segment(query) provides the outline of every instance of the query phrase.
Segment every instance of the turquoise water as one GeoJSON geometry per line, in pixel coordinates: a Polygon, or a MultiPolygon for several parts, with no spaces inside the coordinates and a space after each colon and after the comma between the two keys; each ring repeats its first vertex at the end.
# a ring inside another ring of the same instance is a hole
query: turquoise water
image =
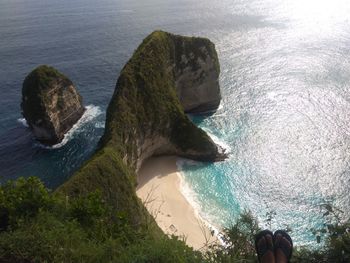
{"type": "Polygon", "coordinates": [[[104,128],[105,110],[110,99],[120,70],[144,37],[157,28],[175,33],[208,37],[216,44],[222,69],[220,80],[223,98],[220,109],[213,116],[193,117],[194,122],[212,134],[230,150],[230,157],[226,162],[212,164],[184,163],[184,179],[193,191],[192,196],[196,202],[202,216],[214,225],[225,226],[231,223],[241,211],[248,209],[259,219],[262,227],[291,228],[294,240],[300,244],[314,242],[310,229],[320,227],[330,219],[323,216],[329,203],[342,210],[342,218],[349,217],[350,200],[349,196],[350,180],[349,168],[350,136],[350,3],[344,0],[205,0],[200,2],[193,0],[99,0],[54,1],[34,0],[1,0],[0,6],[0,173],[3,181],[21,176],[38,175],[49,187],[54,188],[66,180],[93,152],[104,128]],[[30,132],[22,123],[19,106],[22,81],[31,69],[40,64],[50,64],[69,76],[77,86],[89,108],[88,115],[69,136],[65,145],[52,149],[43,148],[34,141],[30,132]],[[268,214],[273,216],[270,222],[268,214]]]}

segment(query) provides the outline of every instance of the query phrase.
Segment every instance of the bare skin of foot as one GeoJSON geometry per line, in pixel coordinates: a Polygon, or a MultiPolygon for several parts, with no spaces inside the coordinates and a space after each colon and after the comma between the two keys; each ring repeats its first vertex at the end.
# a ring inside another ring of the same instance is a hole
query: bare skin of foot
{"type": "MultiPolygon", "coordinates": [[[[291,249],[291,245],[289,241],[284,237],[282,235],[278,234],[275,239],[275,245],[280,247],[284,247],[290,249],[291,249]]],[[[276,249],[275,254],[276,263],[287,263],[288,261],[287,257],[286,256],[280,248],[276,249]]]]}
{"type": "MultiPolygon", "coordinates": [[[[261,238],[258,243],[258,246],[259,250],[265,250],[273,247],[273,240],[271,236],[270,235],[266,235],[266,236],[261,238]]],[[[268,250],[261,258],[261,263],[275,263],[275,256],[273,252],[274,251],[268,250]]]]}

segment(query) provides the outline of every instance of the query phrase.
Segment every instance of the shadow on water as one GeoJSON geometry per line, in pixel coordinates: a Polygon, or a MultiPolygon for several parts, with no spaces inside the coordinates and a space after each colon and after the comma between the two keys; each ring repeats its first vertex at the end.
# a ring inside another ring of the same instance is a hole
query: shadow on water
{"type": "Polygon", "coordinates": [[[49,148],[45,148],[38,143],[33,136],[29,128],[23,127],[15,127],[0,136],[0,184],[9,180],[14,180],[19,177],[38,176],[44,182],[47,187],[53,189],[66,181],[82,164],[94,151],[101,134],[101,129],[94,129],[94,123],[87,123],[84,127],[84,132],[80,131],[76,131],[66,144],[54,149],[49,148]]]}
{"type": "Polygon", "coordinates": [[[0,181],[11,179],[23,168],[31,162],[34,158],[34,156],[38,155],[43,152],[43,149],[33,147],[33,137],[29,129],[25,127],[21,126],[10,129],[6,132],[0,136],[0,181]]]}
{"type": "Polygon", "coordinates": [[[188,113],[187,112],[187,116],[197,125],[200,125],[205,119],[210,117],[214,115],[217,111],[216,110],[214,111],[210,111],[199,113],[194,114],[188,113]]]}

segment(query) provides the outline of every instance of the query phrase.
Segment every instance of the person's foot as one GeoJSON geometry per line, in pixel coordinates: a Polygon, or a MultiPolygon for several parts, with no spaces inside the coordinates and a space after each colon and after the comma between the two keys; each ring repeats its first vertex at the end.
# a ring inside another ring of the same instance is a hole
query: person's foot
{"type": "Polygon", "coordinates": [[[276,263],[288,263],[290,260],[292,255],[293,247],[292,239],[290,237],[285,231],[277,230],[274,235],[274,239],[275,255],[276,263]]]}
{"type": "Polygon", "coordinates": [[[273,233],[267,230],[264,230],[259,233],[256,237],[255,243],[256,247],[256,251],[258,255],[259,262],[264,263],[275,263],[274,249],[273,242],[273,233]]]}

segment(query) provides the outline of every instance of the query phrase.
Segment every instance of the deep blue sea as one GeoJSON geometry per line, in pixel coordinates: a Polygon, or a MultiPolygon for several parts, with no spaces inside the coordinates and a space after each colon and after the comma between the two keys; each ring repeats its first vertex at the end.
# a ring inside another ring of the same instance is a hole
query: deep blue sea
{"type": "Polygon", "coordinates": [[[350,211],[350,2],[345,0],[101,0],[0,0],[0,174],[2,182],[22,176],[36,175],[43,179],[48,187],[54,188],[66,180],[93,152],[104,129],[105,110],[113,92],[120,70],[144,38],[154,30],[160,29],[180,34],[209,37],[216,45],[222,69],[220,80],[223,98],[220,109],[213,116],[193,117],[193,121],[208,132],[229,150],[230,156],[226,162],[211,164],[182,162],[186,186],[202,217],[217,226],[229,226],[241,211],[250,210],[259,220],[262,227],[291,229],[294,241],[299,244],[314,243],[315,238],[310,229],[318,229],[333,218],[325,215],[328,205],[334,206],[341,218],[349,218],[350,211]],[[20,111],[21,89],[24,78],[31,70],[42,63],[52,65],[70,77],[83,97],[89,110],[60,147],[44,148],[35,142],[29,130],[24,126],[20,111]]]}

